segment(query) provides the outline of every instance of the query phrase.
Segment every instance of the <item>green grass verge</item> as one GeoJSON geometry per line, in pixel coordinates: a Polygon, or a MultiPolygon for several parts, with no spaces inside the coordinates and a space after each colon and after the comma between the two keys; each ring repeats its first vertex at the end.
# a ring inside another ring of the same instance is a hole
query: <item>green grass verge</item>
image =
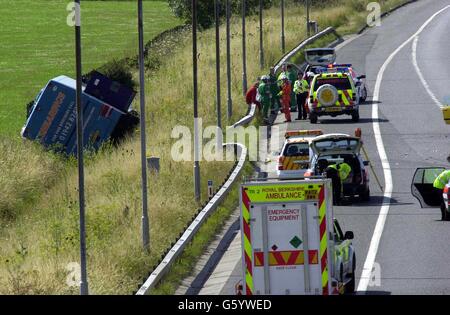
{"type": "MultiPolygon", "coordinates": [[[[0,36],[0,98],[2,102],[0,109],[0,134],[18,138],[20,130],[25,122],[25,105],[32,100],[51,78],[61,75],[75,76],[74,29],[68,26],[66,21],[69,13],[66,8],[70,1],[62,0],[34,1],[19,0],[0,0],[0,14],[2,21],[0,36]]],[[[114,58],[137,55],[137,1],[82,1],[82,18],[83,72],[87,72],[114,58]]],[[[165,30],[180,25],[181,21],[173,16],[166,1],[151,1],[144,4],[145,40],[149,40],[165,30]]]]}
{"type": "MultiPolygon", "coordinates": [[[[224,223],[234,211],[239,204],[239,192],[240,182],[238,179],[233,185],[228,195],[224,201],[212,215],[207,220],[199,230],[191,242],[186,248],[171,268],[169,273],[163,279],[150,293],[154,295],[173,295],[183,279],[190,275],[196,263],[215,236],[222,228],[224,223]]],[[[247,161],[240,176],[248,176],[254,173],[253,166],[247,161]]]]}
{"type": "MultiPolygon", "coordinates": [[[[190,33],[186,32],[174,38],[175,43],[161,59],[159,66],[147,73],[147,98],[148,148],[151,155],[161,157],[161,172],[159,176],[150,175],[149,188],[151,235],[151,254],[142,251],[140,235],[140,213],[141,209],[139,141],[138,137],[130,138],[117,150],[106,146],[100,153],[86,157],[86,176],[88,271],[91,292],[95,294],[129,294],[158,261],[161,255],[180,233],[198,207],[193,197],[192,178],[192,162],[175,162],[171,157],[173,140],[170,136],[175,125],[185,126],[192,131],[192,86],[190,33]]],[[[0,140],[0,213],[7,214],[0,219],[0,294],[77,294],[77,289],[67,285],[68,265],[78,261],[78,217],[76,164],[74,160],[64,161],[26,141],[15,141],[3,136],[0,140]]],[[[215,109],[214,30],[210,29],[199,33],[199,116],[203,118],[203,126],[216,124],[215,109]]],[[[35,11],[24,8],[28,21],[22,21],[10,7],[0,6],[1,16],[11,16],[15,24],[12,30],[18,38],[27,36],[36,28],[40,31],[31,36],[31,49],[40,36],[48,37],[40,40],[59,43],[59,29],[47,21],[57,21],[49,16],[38,20],[33,14],[39,15],[40,8],[27,2],[35,11]]],[[[241,60],[240,17],[232,18],[232,95],[235,106],[230,122],[236,121],[246,112],[241,90],[241,60]]],[[[53,74],[58,75],[65,66],[72,68],[71,54],[63,56],[62,60],[51,58],[53,51],[50,44],[46,50],[39,51],[27,59],[23,66],[13,64],[12,74],[49,60],[54,64],[46,75],[32,88],[33,94],[23,96],[20,102],[15,102],[17,113],[22,113],[24,104],[53,74]]],[[[274,7],[264,13],[265,69],[281,58],[279,34],[279,9],[274,7]]],[[[286,12],[286,49],[293,49],[306,35],[303,27],[305,18],[303,6],[291,6],[286,12]]],[[[323,28],[330,24],[344,26],[351,22],[354,14],[344,1],[338,1],[336,5],[321,11],[315,10],[313,16],[323,28]]],[[[249,81],[268,71],[259,69],[258,52],[258,17],[248,17],[248,69],[249,81]]],[[[213,179],[215,183],[221,182],[232,166],[233,162],[211,162],[201,161],[202,195],[206,196],[206,180],[213,179]]],[[[106,63],[114,54],[125,58],[129,52],[125,44],[122,50],[103,54],[103,49],[97,49],[106,63]]],[[[22,87],[9,98],[18,97],[33,79],[33,72],[27,72],[22,78],[22,87]]],[[[10,124],[3,129],[16,134],[15,128],[23,123],[6,121],[10,124]]],[[[221,26],[222,60],[225,60],[224,26],[221,26]]],[[[96,20],[104,21],[100,10],[90,12],[96,20]]],[[[8,45],[20,39],[4,37],[2,28],[2,40],[8,45]]],[[[222,113],[226,113],[226,93],[222,93],[222,113]]],[[[72,43],[72,31],[67,26],[67,44],[72,43]]],[[[225,62],[222,66],[222,82],[226,82],[225,62]]],[[[45,2],[59,7],[62,0],[45,2]]],[[[89,4],[102,6],[108,2],[95,1],[89,4]]],[[[1,93],[10,91],[4,88],[3,72],[1,93]]],[[[10,68],[3,64],[1,70],[8,72],[10,68]]],[[[224,114],[222,126],[229,122],[224,114]]],[[[135,2],[120,2],[125,6],[135,2]]],[[[23,54],[26,46],[16,53],[23,54]]],[[[62,44],[59,48],[71,51],[62,44]]],[[[103,48],[101,41],[94,44],[103,48]]],[[[65,17],[64,6],[60,14],[65,17]]],[[[24,0],[12,3],[25,4],[24,0]]],[[[358,12],[361,17],[367,12],[358,12]]],[[[86,49],[89,41],[85,38],[86,49]]],[[[13,109],[5,111],[12,114],[13,109]]]]}

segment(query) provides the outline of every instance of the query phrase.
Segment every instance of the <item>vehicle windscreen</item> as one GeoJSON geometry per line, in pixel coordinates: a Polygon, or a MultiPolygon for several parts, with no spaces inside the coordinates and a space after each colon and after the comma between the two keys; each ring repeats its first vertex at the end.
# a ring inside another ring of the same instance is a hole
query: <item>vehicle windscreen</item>
{"type": "Polygon", "coordinates": [[[287,145],[283,153],[283,155],[288,157],[297,156],[309,156],[309,144],[305,142],[306,143],[301,142],[303,143],[292,143],[287,145]]]}
{"type": "Polygon", "coordinates": [[[356,150],[357,146],[359,145],[359,141],[358,140],[350,139],[344,139],[340,140],[328,140],[316,141],[315,144],[316,147],[319,152],[325,152],[331,150],[335,150],[352,151],[356,150]]]}
{"type": "Polygon", "coordinates": [[[323,48],[321,49],[316,49],[306,50],[305,53],[305,58],[309,65],[319,65],[329,64],[334,62],[336,58],[336,54],[334,49],[329,49],[323,48]]]}
{"type": "Polygon", "coordinates": [[[323,85],[328,84],[335,86],[337,90],[348,90],[352,89],[351,83],[350,82],[348,78],[328,78],[326,79],[317,79],[314,86],[314,90],[316,91],[319,87],[323,85]]]}

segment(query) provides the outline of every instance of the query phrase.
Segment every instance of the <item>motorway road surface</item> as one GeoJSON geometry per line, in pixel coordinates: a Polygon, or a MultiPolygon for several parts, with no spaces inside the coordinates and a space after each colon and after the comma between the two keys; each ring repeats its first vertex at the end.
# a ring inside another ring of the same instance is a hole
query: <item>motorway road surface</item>
{"type": "MultiPolygon", "coordinates": [[[[450,294],[450,222],[441,222],[439,209],[422,209],[410,192],[411,179],[417,166],[447,165],[446,158],[450,151],[450,126],[445,125],[439,108],[432,99],[432,95],[441,102],[450,94],[450,7],[436,16],[424,29],[415,44],[411,39],[392,59],[385,71],[381,84],[378,104],[379,110],[379,125],[392,176],[392,196],[387,200],[371,175],[372,200],[368,203],[360,203],[335,208],[335,215],[345,230],[353,230],[355,234],[354,243],[357,255],[357,281],[359,282],[369,250],[383,201],[389,208],[374,261],[380,276],[377,282],[374,277],[366,290],[358,293],[377,294],[450,294]],[[416,48],[417,64],[424,81],[419,79],[418,70],[414,67],[413,48],[416,48]],[[424,82],[428,85],[429,91],[424,87],[424,82]]],[[[360,123],[353,123],[349,116],[319,118],[319,124],[313,126],[307,121],[296,121],[286,126],[289,130],[321,128],[325,133],[339,132],[353,134],[356,127],[362,128],[365,146],[378,175],[383,181],[383,169],[375,139],[372,119],[373,95],[376,79],[381,67],[394,51],[420,29],[423,24],[438,11],[450,4],[450,0],[422,0],[404,7],[382,20],[381,26],[369,29],[361,35],[346,43],[337,52],[339,63],[352,63],[359,74],[366,73],[369,98],[360,108],[360,123]]],[[[240,260],[237,256],[235,268],[219,294],[234,294],[234,285],[242,273],[240,260]]],[[[279,115],[275,124],[283,124],[284,118],[279,115]]]]}

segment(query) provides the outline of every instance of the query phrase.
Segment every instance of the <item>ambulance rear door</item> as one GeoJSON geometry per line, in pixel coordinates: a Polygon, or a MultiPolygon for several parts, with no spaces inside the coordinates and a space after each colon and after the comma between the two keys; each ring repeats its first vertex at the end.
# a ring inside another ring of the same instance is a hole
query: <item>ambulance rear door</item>
{"type": "Polygon", "coordinates": [[[298,203],[255,205],[252,212],[251,234],[255,236],[253,244],[254,254],[254,286],[255,294],[288,295],[321,294],[322,290],[321,279],[321,268],[319,262],[319,254],[320,246],[319,235],[318,212],[317,205],[311,202],[298,203]]]}

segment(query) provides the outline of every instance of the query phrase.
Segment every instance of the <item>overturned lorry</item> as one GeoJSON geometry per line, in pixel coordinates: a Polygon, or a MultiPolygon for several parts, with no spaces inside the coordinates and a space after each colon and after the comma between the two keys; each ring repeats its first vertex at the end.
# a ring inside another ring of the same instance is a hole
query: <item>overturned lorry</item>
{"type": "MultiPolygon", "coordinates": [[[[21,132],[23,138],[39,142],[47,148],[69,155],[75,155],[77,151],[77,143],[76,122],[77,118],[76,107],[76,81],[66,76],[59,76],[49,81],[37,96],[28,111],[28,118],[21,132]]],[[[125,130],[133,128],[139,123],[139,119],[129,110],[136,94],[134,90],[108,78],[100,73],[93,71],[86,85],[83,85],[82,98],[83,128],[83,135],[84,145],[86,149],[96,150],[106,141],[112,137],[116,138],[122,136],[125,130]]]]}

